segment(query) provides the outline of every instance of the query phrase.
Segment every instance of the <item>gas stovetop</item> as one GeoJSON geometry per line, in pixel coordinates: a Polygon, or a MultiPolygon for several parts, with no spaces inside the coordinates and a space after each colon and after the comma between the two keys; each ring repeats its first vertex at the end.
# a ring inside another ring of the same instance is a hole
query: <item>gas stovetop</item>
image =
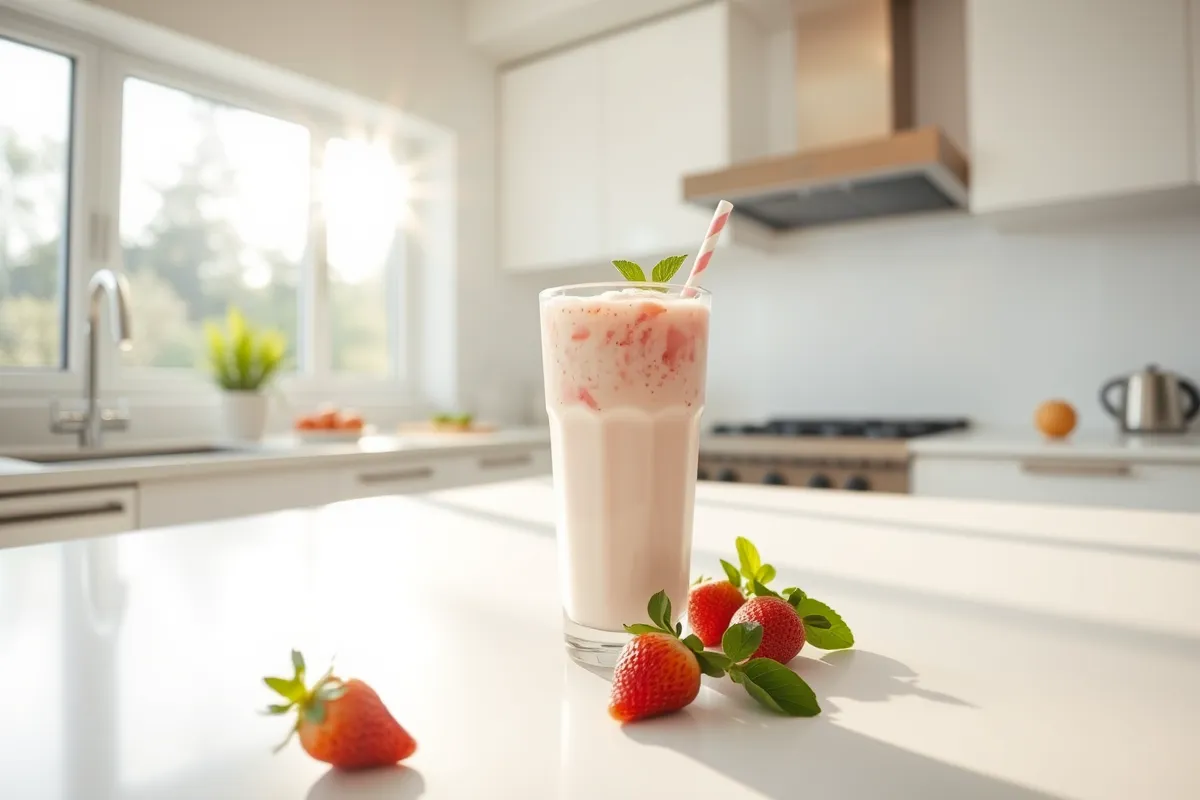
{"type": "Polygon", "coordinates": [[[801,437],[897,439],[906,439],[954,430],[968,428],[968,420],[960,418],[776,418],[768,421],[764,424],[717,424],[712,429],[713,435],[801,437]]]}

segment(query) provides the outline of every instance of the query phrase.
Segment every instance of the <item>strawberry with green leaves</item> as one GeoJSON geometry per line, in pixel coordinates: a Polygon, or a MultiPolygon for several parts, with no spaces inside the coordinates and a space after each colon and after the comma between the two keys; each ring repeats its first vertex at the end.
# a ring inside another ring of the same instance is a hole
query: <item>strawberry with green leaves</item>
{"type": "Polygon", "coordinates": [[[391,765],[409,757],[416,749],[416,742],[389,712],[373,689],[359,679],[344,681],[332,675],[332,668],[309,689],[305,682],[305,663],[302,655],[294,649],[291,654],[294,671],[293,678],[268,677],[263,680],[267,686],[282,696],[288,702],[269,706],[265,712],[274,715],[298,714],[289,737],[277,749],[282,749],[297,732],[304,750],[315,759],[342,769],[352,770],[391,765]]]}
{"type": "MultiPolygon", "coordinates": [[[[825,603],[810,597],[799,588],[793,586],[776,593],[766,585],[777,576],[775,568],[769,564],[764,564],[755,545],[744,537],[737,537],[735,542],[739,563],[739,569],[724,561],[720,561],[731,583],[737,584],[741,578],[745,579],[745,590],[751,597],[731,621],[760,621],[765,627],[764,640],[768,642],[780,641],[795,644],[794,625],[788,617],[778,614],[778,604],[761,602],[759,598],[773,598],[784,602],[793,609],[803,625],[801,641],[795,645],[797,654],[804,643],[826,650],[846,649],[854,645],[853,632],[839,614],[825,603]]],[[[770,648],[768,652],[779,656],[786,655],[786,649],[770,648]]]]}
{"type": "Polygon", "coordinates": [[[624,626],[634,637],[623,649],[615,668],[609,706],[609,714],[620,722],[629,722],[678,710],[690,704],[699,693],[701,673],[717,678],[728,674],[759,702],[780,713],[795,716],[813,716],[821,711],[812,691],[798,675],[770,659],[752,657],[762,642],[763,628],[755,622],[726,629],[721,642],[724,652],[709,652],[695,633],[682,638],[682,624],[672,622],[671,603],[665,592],[659,591],[649,601],[648,614],[652,624],[635,624],[624,626]]]}

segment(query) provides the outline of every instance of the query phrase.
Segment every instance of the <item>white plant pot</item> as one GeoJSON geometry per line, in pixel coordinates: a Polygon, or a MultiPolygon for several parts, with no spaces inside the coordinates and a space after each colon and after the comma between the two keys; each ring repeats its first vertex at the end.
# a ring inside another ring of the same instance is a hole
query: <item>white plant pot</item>
{"type": "Polygon", "coordinates": [[[228,439],[238,441],[257,441],[261,439],[265,430],[268,408],[268,397],[264,394],[252,391],[223,391],[221,399],[224,434],[228,439]]]}

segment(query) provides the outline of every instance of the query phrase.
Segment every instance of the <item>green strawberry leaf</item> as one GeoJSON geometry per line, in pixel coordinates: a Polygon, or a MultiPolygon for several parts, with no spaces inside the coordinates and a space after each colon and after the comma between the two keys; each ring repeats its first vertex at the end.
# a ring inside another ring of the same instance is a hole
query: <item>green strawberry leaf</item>
{"type": "Polygon", "coordinates": [[[762,626],[756,622],[747,622],[731,625],[723,635],[721,645],[725,655],[734,662],[740,662],[750,657],[758,648],[762,641],[763,633],[762,626]]]}
{"type": "Polygon", "coordinates": [[[720,563],[730,583],[740,588],[741,582],[741,576],[737,568],[728,562],[722,559],[720,563]]]}
{"type": "Polygon", "coordinates": [[[291,659],[295,672],[295,679],[302,683],[304,682],[306,667],[303,656],[298,650],[291,650],[291,659]]]}
{"type": "Polygon", "coordinates": [[[759,658],[750,661],[743,666],[744,678],[743,685],[751,696],[761,704],[775,711],[791,716],[816,716],[821,710],[814,693],[807,683],[794,672],[783,665],[771,659],[759,658]]]}
{"type": "Polygon", "coordinates": [[[674,630],[676,637],[681,637],[683,628],[682,622],[677,622],[675,626],[675,630],[674,630]]]}
{"type": "Polygon", "coordinates": [[[667,632],[673,632],[671,617],[671,604],[665,590],[661,590],[652,596],[648,604],[647,610],[651,621],[667,632]]]}
{"type": "Polygon", "coordinates": [[[754,579],[761,565],[761,560],[756,547],[746,537],[736,537],[735,544],[740,566],[741,574],[749,581],[754,579]]]}
{"type": "Polygon", "coordinates": [[[287,704],[271,704],[265,709],[263,713],[271,715],[279,715],[288,713],[294,707],[294,703],[289,703],[287,704]]]}
{"type": "Polygon", "coordinates": [[[683,641],[685,645],[694,652],[698,653],[704,651],[704,645],[700,638],[694,634],[689,634],[683,641]]]}
{"type": "Polygon", "coordinates": [[[695,654],[703,674],[718,678],[723,676],[730,668],[732,663],[728,657],[722,654],[705,650],[701,650],[695,654]]]}
{"type": "Polygon", "coordinates": [[[767,596],[779,598],[780,595],[767,587],[757,580],[752,580],[751,583],[753,594],[760,597],[767,596]]]}
{"type": "Polygon", "coordinates": [[[797,613],[804,619],[806,640],[810,644],[818,648],[826,650],[846,649],[854,644],[854,636],[849,627],[838,613],[825,604],[810,597],[806,597],[796,605],[797,613]],[[810,624],[809,617],[821,617],[830,627],[810,624]]]}
{"type": "Polygon", "coordinates": [[[652,281],[659,283],[665,283],[670,281],[672,277],[676,274],[686,259],[688,254],[666,257],[655,265],[652,270],[652,281]]]}
{"type": "Polygon", "coordinates": [[[831,622],[821,614],[811,614],[804,617],[803,620],[806,630],[810,627],[824,630],[828,630],[832,628],[831,622]]]}
{"type": "Polygon", "coordinates": [[[624,260],[613,260],[612,263],[628,281],[639,282],[645,282],[646,278],[642,268],[635,262],[624,260]]]}
{"type": "Polygon", "coordinates": [[[793,608],[797,607],[799,603],[803,601],[807,596],[801,589],[792,587],[792,588],[784,590],[783,595],[789,604],[793,606],[793,608]]]}
{"type": "Polygon", "coordinates": [[[339,699],[347,693],[349,687],[339,682],[330,682],[321,686],[317,693],[318,698],[323,701],[333,701],[339,699]]]}
{"type": "Polygon", "coordinates": [[[285,679],[277,677],[268,677],[264,679],[265,684],[274,691],[292,702],[299,702],[303,701],[306,693],[305,687],[303,683],[294,679],[285,679]]]}
{"type": "Polygon", "coordinates": [[[775,578],[776,574],[775,568],[769,564],[763,564],[758,570],[755,576],[755,580],[765,585],[775,578]]]}
{"type": "Polygon", "coordinates": [[[745,680],[745,673],[741,666],[733,663],[729,668],[729,674],[731,679],[738,684],[743,684],[745,680]]]}
{"type": "Polygon", "coordinates": [[[653,633],[659,633],[662,631],[657,627],[652,625],[637,623],[639,624],[624,625],[624,630],[629,633],[635,635],[653,633]]]}

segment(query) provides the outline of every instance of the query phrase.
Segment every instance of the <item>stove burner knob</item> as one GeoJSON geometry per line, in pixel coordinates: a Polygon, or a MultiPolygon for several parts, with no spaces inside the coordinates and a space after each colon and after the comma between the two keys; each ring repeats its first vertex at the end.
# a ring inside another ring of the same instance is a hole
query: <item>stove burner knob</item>
{"type": "Polygon", "coordinates": [[[826,475],[822,473],[816,473],[808,478],[806,485],[810,488],[817,488],[821,489],[832,488],[833,484],[830,478],[826,475]]]}
{"type": "Polygon", "coordinates": [[[762,479],[762,484],[769,485],[781,486],[787,484],[785,477],[779,472],[772,471],[765,474],[762,479]]]}
{"type": "Polygon", "coordinates": [[[717,480],[723,482],[739,482],[739,477],[736,471],[730,468],[723,468],[717,474],[717,480]]]}
{"type": "Polygon", "coordinates": [[[848,478],[844,486],[845,490],[858,491],[866,491],[870,490],[870,484],[866,477],[859,475],[855,475],[848,478]]]}
{"type": "Polygon", "coordinates": [[[706,481],[710,479],[708,471],[701,466],[697,471],[697,480],[706,481]]]}

